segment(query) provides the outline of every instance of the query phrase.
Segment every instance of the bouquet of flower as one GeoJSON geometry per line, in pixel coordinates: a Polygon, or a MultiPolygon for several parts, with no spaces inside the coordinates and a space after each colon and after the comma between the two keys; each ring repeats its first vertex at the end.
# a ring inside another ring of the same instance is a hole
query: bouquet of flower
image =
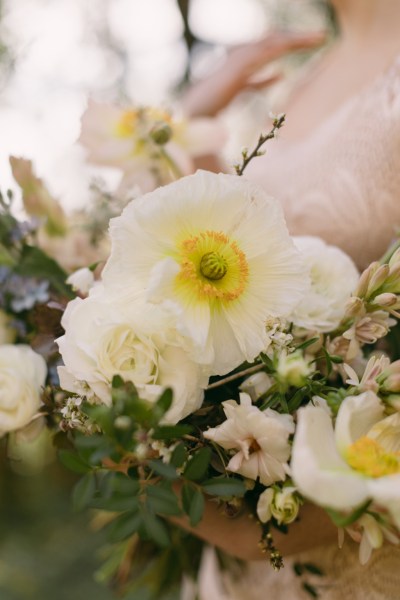
{"type": "MultiPolygon", "coordinates": [[[[290,524],[301,517],[305,500],[325,508],[343,537],[346,532],[359,543],[362,563],[384,542],[400,543],[400,367],[388,335],[400,314],[400,250],[395,248],[360,274],[347,254],[315,237],[290,238],[279,202],[240,175],[261,146],[284,122],[279,116],[270,135],[262,136],[253,154],[245,151],[235,176],[199,171],[135,199],[110,223],[111,253],[97,282],[89,270],[69,279],[78,289],[84,281],[85,293],[75,298],[55,262],[30,246],[16,221],[3,231],[0,259],[8,279],[2,290],[2,321],[13,328],[18,338],[38,348],[50,367],[44,396],[47,368],[44,358],[29,347],[3,336],[0,351],[0,431],[4,434],[23,428],[40,414],[56,432],[60,462],[82,476],[72,493],[75,507],[96,509],[96,522],[104,527],[110,546],[102,577],[138,599],[145,588],[154,599],[180,583],[185,572],[195,578],[203,543],[196,537],[209,499],[217,501],[223,519],[249,509],[260,524],[260,545],[276,570],[282,566],[282,557],[272,538],[274,527],[290,534],[290,524]],[[15,330],[17,308],[10,279],[35,274],[48,282],[44,290],[36,285],[34,301],[19,318],[26,329],[15,330]],[[32,308],[56,312],[46,340],[56,341],[62,361],[57,387],[54,368],[59,360],[53,344],[37,344],[43,321],[31,322],[32,308]],[[18,250],[11,237],[19,230],[18,250]]],[[[1,223],[13,218],[4,210],[1,223]]]]}

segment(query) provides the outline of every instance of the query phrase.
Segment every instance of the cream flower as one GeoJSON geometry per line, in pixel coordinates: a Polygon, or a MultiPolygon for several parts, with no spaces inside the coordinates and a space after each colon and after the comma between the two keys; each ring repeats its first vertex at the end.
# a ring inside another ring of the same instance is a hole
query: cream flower
{"type": "Polygon", "coordinates": [[[120,375],[124,381],[131,382],[137,387],[141,397],[154,402],[165,387],[172,387],[174,392],[173,404],[165,418],[167,422],[175,423],[201,406],[203,395],[203,389],[207,384],[207,377],[189,357],[181,337],[172,326],[171,315],[165,313],[158,307],[137,301],[129,305],[118,303],[115,299],[111,302],[105,297],[101,285],[96,285],[91,296],[83,300],[78,298],[69,303],[63,317],[62,323],[66,334],[57,340],[65,366],[59,368],[61,387],[94,401],[99,400],[108,405],[111,401],[111,383],[114,375],[120,375]]]}
{"type": "Polygon", "coordinates": [[[273,516],[279,524],[288,524],[294,521],[298,514],[300,506],[300,498],[295,494],[296,488],[292,486],[287,486],[280,489],[268,488],[259,497],[257,505],[257,514],[261,522],[267,523],[273,516]]]}
{"type": "Polygon", "coordinates": [[[203,436],[215,442],[227,450],[237,450],[227,466],[227,470],[239,473],[245,477],[255,480],[259,478],[261,483],[267,486],[277,481],[284,481],[289,471],[287,463],[290,455],[289,435],[294,432],[293,418],[289,415],[283,415],[271,409],[261,411],[252,404],[250,396],[244,393],[240,393],[240,405],[233,400],[222,402],[227,420],[217,427],[205,431],[203,436]]]}
{"type": "Polygon", "coordinates": [[[383,404],[371,390],[356,396],[347,397],[340,406],[334,430],[329,414],[322,408],[310,405],[299,410],[297,427],[293,446],[291,467],[294,481],[301,493],[318,504],[337,510],[351,510],[370,499],[388,510],[400,528],[400,412],[385,418],[383,404]]]}
{"type": "Polygon", "coordinates": [[[44,359],[27,345],[5,345],[0,346],[0,436],[8,432],[20,429],[29,423],[38,410],[41,403],[41,389],[45,382],[47,369],[44,359]]]}
{"type": "Polygon", "coordinates": [[[290,318],[295,325],[305,329],[321,332],[327,332],[335,329],[346,312],[346,303],[357,285],[359,278],[359,274],[352,260],[341,250],[334,246],[328,246],[321,238],[304,236],[293,238],[295,244],[301,253],[310,273],[311,285],[309,292],[295,309],[290,318]]]}
{"type": "Polygon", "coordinates": [[[115,106],[90,102],[82,118],[81,144],[86,148],[88,161],[95,164],[120,168],[125,174],[119,190],[126,190],[136,183],[144,192],[150,191],[162,183],[166,183],[180,176],[193,172],[194,168],[192,158],[218,151],[225,144],[226,135],[224,127],[217,119],[205,118],[198,118],[190,120],[174,117],[168,112],[162,109],[150,107],[137,108],[133,107],[126,109],[115,106]]]}
{"type": "Polygon", "coordinates": [[[180,313],[181,329],[192,338],[199,349],[195,359],[211,366],[214,374],[224,374],[245,361],[251,361],[269,344],[265,324],[268,317],[285,315],[290,312],[303,296],[307,283],[301,260],[288,235],[280,205],[256,186],[239,177],[199,171],[195,175],[189,176],[130,203],[120,217],[111,220],[112,251],[103,273],[104,285],[114,294],[130,296],[145,289],[149,301],[166,305],[180,313]]]}

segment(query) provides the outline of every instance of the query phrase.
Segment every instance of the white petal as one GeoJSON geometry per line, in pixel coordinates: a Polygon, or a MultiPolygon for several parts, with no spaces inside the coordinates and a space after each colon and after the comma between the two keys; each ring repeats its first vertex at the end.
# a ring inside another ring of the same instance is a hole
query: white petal
{"type": "Polygon", "coordinates": [[[371,427],[383,417],[384,408],[379,398],[371,391],[368,391],[356,396],[350,396],[345,399],[341,405],[337,417],[335,431],[335,436],[336,444],[340,452],[345,456],[347,448],[362,436],[366,435],[371,427]]]}
{"type": "Polygon", "coordinates": [[[340,456],[335,444],[332,422],[325,410],[317,407],[309,406],[298,411],[298,422],[293,445],[291,467],[294,482],[304,496],[323,506],[339,510],[353,508],[361,504],[368,496],[368,491],[363,477],[353,472],[340,456]]]}

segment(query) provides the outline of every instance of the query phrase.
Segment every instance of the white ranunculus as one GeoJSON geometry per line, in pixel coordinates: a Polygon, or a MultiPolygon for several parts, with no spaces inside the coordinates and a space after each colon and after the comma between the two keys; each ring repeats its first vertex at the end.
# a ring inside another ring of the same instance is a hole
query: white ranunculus
{"type": "Polygon", "coordinates": [[[5,344],[11,344],[15,340],[16,334],[15,329],[11,326],[12,318],[6,313],[2,310],[0,310],[0,345],[5,344]]]}
{"type": "Polygon", "coordinates": [[[237,450],[227,466],[230,471],[239,473],[245,477],[255,480],[259,477],[261,483],[267,486],[277,481],[284,481],[289,471],[287,462],[290,456],[290,446],[288,442],[289,435],[294,432],[294,425],[292,415],[281,414],[271,409],[261,411],[252,404],[250,396],[244,393],[240,393],[240,405],[232,400],[223,403],[226,420],[220,425],[204,432],[204,437],[215,442],[227,450],[237,450]]]}
{"type": "Polygon", "coordinates": [[[383,404],[371,390],[356,396],[347,397],[340,407],[334,428],[329,413],[321,407],[309,405],[299,410],[297,427],[293,446],[291,466],[294,482],[303,495],[320,505],[337,510],[352,510],[370,499],[388,510],[400,528],[400,412],[385,418],[383,404]]]}
{"type": "Polygon", "coordinates": [[[198,171],[195,175],[189,176],[133,201],[127,206],[120,217],[112,219],[110,229],[113,250],[103,272],[104,285],[111,293],[129,298],[145,289],[148,301],[176,308],[182,331],[191,337],[198,348],[195,359],[211,366],[214,374],[224,374],[245,361],[252,361],[268,344],[266,321],[268,317],[279,317],[290,313],[303,296],[308,283],[302,262],[288,234],[280,204],[269,196],[259,187],[237,176],[198,171]]]}
{"type": "Polygon", "coordinates": [[[74,291],[82,293],[83,295],[87,295],[89,291],[93,286],[95,281],[93,272],[87,267],[83,267],[75,271],[67,278],[66,282],[71,285],[74,291]]]}
{"type": "Polygon", "coordinates": [[[166,416],[166,421],[175,423],[198,408],[202,403],[203,389],[207,384],[208,379],[201,369],[190,359],[181,336],[174,330],[172,317],[156,306],[137,301],[130,304],[118,303],[115,298],[111,303],[104,295],[101,284],[93,289],[93,294],[83,300],[78,298],[69,303],[63,317],[62,323],[66,334],[57,340],[65,367],[59,367],[61,388],[110,405],[111,397],[111,383],[114,375],[120,375],[124,381],[131,382],[137,387],[141,397],[154,402],[166,387],[171,387],[174,392],[173,404],[166,416]]]}
{"type": "Polygon", "coordinates": [[[308,293],[298,305],[292,314],[291,319],[296,326],[309,330],[320,332],[328,332],[335,329],[345,314],[346,303],[358,284],[359,274],[350,257],[337,247],[328,245],[320,238],[305,236],[303,237],[294,237],[293,240],[308,267],[311,280],[311,287],[308,293]]]}
{"type": "Polygon", "coordinates": [[[46,364],[42,356],[33,351],[30,346],[7,344],[0,346],[0,436],[8,432],[20,429],[28,424],[37,412],[41,402],[41,389],[45,382],[47,371],[46,364]]]}

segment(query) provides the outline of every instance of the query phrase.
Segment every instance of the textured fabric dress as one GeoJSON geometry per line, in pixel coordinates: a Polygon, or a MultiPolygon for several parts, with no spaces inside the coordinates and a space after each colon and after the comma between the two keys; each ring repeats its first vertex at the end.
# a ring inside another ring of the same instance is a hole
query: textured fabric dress
{"type": "MultiPolygon", "coordinates": [[[[268,143],[265,156],[252,161],[245,173],[246,177],[261,184],[270,194],[281,200],[290,233],[294,235],[316,235],[346,251],[361,269],[384,253],[400,227],[400,57],[367,87],[347,101],[310,135],[300,142],[285,141],[284,128],[277,140],[268,143]]],[[[381,549],[374,552],[368,564],[362,568],[358,559],[358,546],[347,537],[342,551],[336,545],[322,547],[285,561],[285,567],[280,573],[274,573],[267,563],[249,563],[247,574],[237,577],[227,574],[220,576],[224,591],[219,594],[221,600],[304,600],[311,597],[302,590],[300,581],[294,574],[291,566],[295,561],[315,563],[327,574],[323,579],[310,576],[310,582],[319,584],[320,600],[400,600],[400,549],[388,543],[381,549]]]]}

